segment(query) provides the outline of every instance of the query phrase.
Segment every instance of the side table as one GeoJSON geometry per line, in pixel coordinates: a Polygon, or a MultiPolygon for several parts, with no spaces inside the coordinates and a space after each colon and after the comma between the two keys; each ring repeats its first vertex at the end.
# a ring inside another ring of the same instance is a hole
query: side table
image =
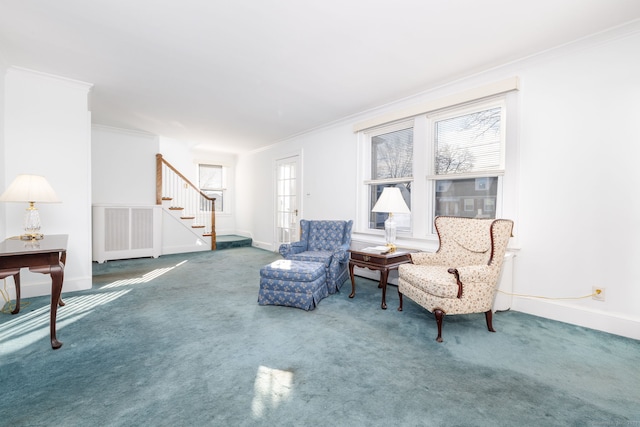
{"type": "Polygon", "coordinates": [[[382,295],[381,308],[386,310],[386,291],[388,275],[391,270],[397,270],[398,266],[402,264],[411,262],[411,253],[417,252],[416,250],[404,249],[396,249],[396,251],[391,253],[382,253],[378,250],[375,250],[365,247],[359,249],[353,248],[348,251],[350,252],[349,267],[350,278],[351,278],[352,291],[348,298],[353,298],[355,294],[354,266],[380,271],[380,275],[379,288],[382,288],[382,295]]]}
{"type": "Polygon", "coordinates": [[[7,278],[7,274],[14,275],[16,288],[16,307],[12,314],[17,314],[20,307],[20,286],[19,273],[21,268],[29,268],[30,271],[50,275],[52,282],[52,288],[50,308],[50,339],[52,349],[59,349],[63,344],[56,338],[56,321],[58,305],[64,306],[61,296],[63,284],[68,235],[46,235],[42,240],[26,241],[13,238],[8,238],[0,243],[0,273],[7,278]]]}

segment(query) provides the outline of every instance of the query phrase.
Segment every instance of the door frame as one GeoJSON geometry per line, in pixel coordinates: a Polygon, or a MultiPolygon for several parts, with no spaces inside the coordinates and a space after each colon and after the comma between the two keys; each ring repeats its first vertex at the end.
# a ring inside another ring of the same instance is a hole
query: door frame
{"type": "MultiPolygon", "coordinates": [[[[298,234],[299,232],[299,222],[303,214],[303,199],[302,195],[303,181],[302,177],[303,161],[302,150],[298,150],[293,152],[283,154],[274,159],[274,168],[273,166],[274,176],[273,180],[274,184],[274,201],[273,240],[274,244],[273,245],[274,251],[277,252],[281,243],[278,234],[278,199],[279,195],[278,190],[278,168],[280,163],[285,161],[288,159],[295,159],[296,163],[296,183],[295,187],[296,193],[297,215],[296,219],[298,234]]],[[[292,241],[296,241],[300,239],[292,240],[292,241]]]]}

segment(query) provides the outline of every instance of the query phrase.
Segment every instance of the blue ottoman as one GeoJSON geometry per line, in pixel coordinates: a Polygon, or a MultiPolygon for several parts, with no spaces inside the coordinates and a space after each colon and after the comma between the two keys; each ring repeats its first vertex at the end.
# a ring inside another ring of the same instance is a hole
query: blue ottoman
{"type": "Polygon", "coordinates": [[[260,286],[258,302],[261,305],[277,305],[301,308],[308,311],[314,308],[320,300],[328,296],[328,288],[326,284],[325,264],[316,262],[289,260],[279,260],[260,268],[260,286]]]}

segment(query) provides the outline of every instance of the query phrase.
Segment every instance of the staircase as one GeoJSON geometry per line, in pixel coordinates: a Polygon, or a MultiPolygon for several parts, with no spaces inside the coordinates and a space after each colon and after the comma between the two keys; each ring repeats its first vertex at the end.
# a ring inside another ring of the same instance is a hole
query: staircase
{"type": "Polygon", "coordinates": [[[215,215],[215,198],[211,198],[204,194],[183,175],[169,163],[163,159],[162,154],[156,154],[156,205],[162,205],[164,209],[178,218],[182,224],[200,239],[210,241],[210,250],[216,250],[215,215]]]}

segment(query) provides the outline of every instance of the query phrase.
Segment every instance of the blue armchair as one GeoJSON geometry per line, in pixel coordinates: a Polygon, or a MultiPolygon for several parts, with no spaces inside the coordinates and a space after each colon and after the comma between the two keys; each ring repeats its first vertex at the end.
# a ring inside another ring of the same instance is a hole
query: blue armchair
{"type": "Polygon", "coordinates": [[[301,232],[301,241],[280,245],[279,252],[285,259],[294,260],[320,262],[325,264],[328,292],[332,294],[338,291],[349,276],[348,267],[349,251],[353,221],[300,220],[301,232]]]}

